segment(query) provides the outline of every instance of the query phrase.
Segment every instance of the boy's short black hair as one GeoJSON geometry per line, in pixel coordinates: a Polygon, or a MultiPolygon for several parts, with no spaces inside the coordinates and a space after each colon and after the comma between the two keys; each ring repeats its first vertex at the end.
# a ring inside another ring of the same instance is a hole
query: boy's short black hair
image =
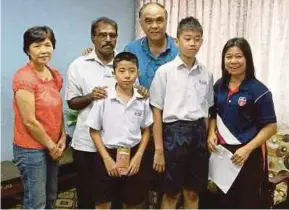
{"type": "Polygon", "coordinates": [[[189,30],[194,31],[196,30],[200,32],[202,37],[203,34],[203,30],[201,25],[199,21],[195,18],[191,16],[184,18],[179,22],[177,30],[177,37],[179,37],[182,32],[185,31],[189,30]]]}
{"type": "Polygon", "coordinates": [[[99,23],[104,23],[112,25],[115,29],[116,33],[118,33],[118,24],[113,20],[107,17],[101,17],[97,19],[92,21],[91,26],[91,37],[93,37],[97,34],[95,34],[96,28],[97,28],[99,23]]]}
{"type": "Polygon", "coordinates": [[[115,70],[117,66],[118,63],[122,61],[129,61],[135,64],[136,64],[137,68],[139,68],[139,64],[137,56],[135,54],[128,52],[122,52],[118,54],[117,54],[114,59],[113,62],[113,69],[115,70]]]}
{"type": "Polygon", "coordinates": [[[27,30],[25,32],[23,36],[23,51],[29,56],[28,54],[29,48],[31,44],[36,43],[42,42],[46,39],[48,38],[51,42],[53,47],[53,49],[55,49],[56,41],[53,30],[50,27],[46,26],[37,26],[30,28],[27,30]]]}

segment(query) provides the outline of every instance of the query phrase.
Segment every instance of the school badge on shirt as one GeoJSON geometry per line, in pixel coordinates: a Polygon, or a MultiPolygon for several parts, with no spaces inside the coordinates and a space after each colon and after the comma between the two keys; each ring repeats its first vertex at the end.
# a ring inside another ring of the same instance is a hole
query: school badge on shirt
{"type": "Polygon", "coordinates": [[[142,111],[140,110],[135,110],[134,115],[138,117],[141,117],[142,115],[142,111]]]}
{"type": "Polygon", "coordinates": [[[239,97],[238,102],[239,106],[242,106],[246,105],[247,98],[245,97],[239,97]]]}

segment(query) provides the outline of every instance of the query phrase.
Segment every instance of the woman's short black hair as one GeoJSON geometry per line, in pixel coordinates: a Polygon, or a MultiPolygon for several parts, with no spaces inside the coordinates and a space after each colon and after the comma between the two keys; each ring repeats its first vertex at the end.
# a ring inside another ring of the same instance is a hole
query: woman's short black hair
{"type": "Polygon", "coordinates": [[[30,28],[27,30],[25,32],[23,36],[23,50],[29,57],[28,53],[29,47],[32,43],[44,42],[43,41],[48,38],[51,42],[53,47],[53,49],[55,49],[56,41],[53,30],[50,27],[46,26],[36,26],[31,28],[30,28]]]}
{"type": "Polygon", "coordinates": [[[245,38],[241,37],[236,37],[229,40],[228,40],[223,49],[222,54],[222,65],[221,63],[222,69],[222,73],[223,85],[227,85],[228,84],[230,79],[230,75],[226,69],[225,68],[225,58],[226,54],[229,49],[230,48],[235,46],[240,48],[245,58],[246,62],[245,79],[247,80],[251,79],[255,79],[255,71],[252,53],[250,46],[248,42],[245,38]]]}

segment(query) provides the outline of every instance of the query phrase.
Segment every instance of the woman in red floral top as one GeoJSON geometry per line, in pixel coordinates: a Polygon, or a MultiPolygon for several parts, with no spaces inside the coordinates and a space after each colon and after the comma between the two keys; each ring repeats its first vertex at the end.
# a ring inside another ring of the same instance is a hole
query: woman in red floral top
{"type": "Polygon", "coordinates": [[[29,62],[17,71],[13,79],[13,86],[14,98],[13,102],[15,118],[14,121],[14,130],[13,151],[16,164],[20,171],[24,184],[24,209],[37,209],[52,208],[57,195],[57,182],[58,166],[57,159],[61,157],[64,151],[66,138],[64,127],[62,107],[62,101],[60,93],[62,86],[63,80],[60,74],[54,69],[48,66],[56,42],[53,31],[47,26],[39,27],[38,26],[29,29],[25,32],[23,37],[24,41],[23,51],[29,56],[29,62]]]}

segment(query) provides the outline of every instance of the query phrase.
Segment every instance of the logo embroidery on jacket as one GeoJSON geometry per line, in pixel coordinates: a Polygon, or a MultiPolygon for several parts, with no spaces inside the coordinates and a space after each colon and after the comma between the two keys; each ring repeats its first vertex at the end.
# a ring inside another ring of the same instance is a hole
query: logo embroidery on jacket
{"type": "Polygon", "coordinates": [[[239,106],[243,106],[246,105],[247,99],[246,97],[239,97],[238,102],[239,106]]]}

